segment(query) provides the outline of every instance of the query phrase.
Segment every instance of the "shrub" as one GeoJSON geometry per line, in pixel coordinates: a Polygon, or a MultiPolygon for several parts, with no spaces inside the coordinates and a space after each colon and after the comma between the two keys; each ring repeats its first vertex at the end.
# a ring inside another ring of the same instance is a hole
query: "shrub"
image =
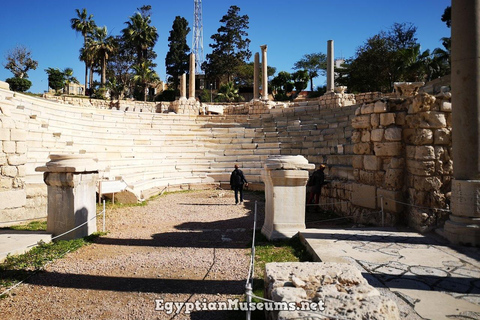
{"type": "Polygon", "coordinates": [[[13,91],[20,92],[24,92],[28,90],[31,87],[32,83],[32,82],[27,79],[23,78],[13,77],[15,78],[10,78],[6,79],[6,82],[10,85],[10,89],[13,91]]]}

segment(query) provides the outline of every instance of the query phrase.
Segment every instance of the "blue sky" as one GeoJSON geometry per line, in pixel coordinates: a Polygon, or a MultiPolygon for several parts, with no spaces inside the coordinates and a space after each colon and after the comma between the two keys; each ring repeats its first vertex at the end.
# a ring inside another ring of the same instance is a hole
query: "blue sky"
{"type": "MultiPolygon", "coordinates": [[[[203,0],[203,25],[205,54],[209,53],[210,36],[216,32],[220,25],[219,21],[231,5],[240,6],[240,13],[248,15],[250,19],[249,27],[250,49],[253,53],[260,51],[259,45],[268,44],[268,64],[280,71],[291,72],[293,66],[305,53],[327,52],[327,40],[334,39],[335,56],[348,58],[354,56],[356,49],[364,43],[366,39],[390,27],[396,22],[411,22],[417,27],[417,38],[423,50],[442,47],[440,38],[450,36],[450,31],[440,19],[445,8],[450,4],[450,0],[404,0],[400,1],[380,0],[299,0],[295,1],[279,0],[234,1],[226,0],[203,0]]],[[[62,69],[69,67],[74,69],[74,74],[81,82],[84,77],[84,63],[78,60],[79,50],[83,43],[83,37],[70,28],[70,19],[76,16],[75,9],[86,8],[99,26],[106,26],[112,35],[118,35],[125,26],[125,22],[141,5],[148,4],[152,5],[152,21],[159,34],[159,39],[155,47],[158,57],[156,70],[162,80],[166,79],[164,61],[168,48],[168,38],[174,18],[178,15],[186,18],[193,30],[194,0],[167,1],[163,0],[115,0],[78,1],[38,0],[17,0],[15,1],[2,1],[0,9],[0,81],[13,76],[11,72],[3,68],[6,53],[17,45],[23,45],[31,50],[33,58],[39,62],[38,69],[29,72],[29,78],[33,83],[30,92],[42,92],[47,89],[47,76],[44,70],[50,67],[62,69]]],[[[316,85],[323,85],[325,80],[322,76],[314,80],[316,85]]],[[[192,31],[188,37],[188,44],[192,46],[192,31]]]]}

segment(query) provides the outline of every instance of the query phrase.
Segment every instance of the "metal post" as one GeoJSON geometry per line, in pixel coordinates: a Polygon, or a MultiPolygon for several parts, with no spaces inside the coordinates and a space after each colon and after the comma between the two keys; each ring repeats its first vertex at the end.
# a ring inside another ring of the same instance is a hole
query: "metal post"
{"type": "Polygon", "coordinates": [[[246,286],[247,305],[246,319],[249,320],[251,319],[251,311],[250,306],[252,299],[251,294],[252,296],[252,287],[250,283],[249,282],[246,286]]]}
{"type": "Polygon", "coordinates": [[[106,211],[105,204],[105,200],[103,200],[103,226],[102,231],[105,232],[105,219],[106,211]]]}
{"type": "Polygon", "coordinates": [[[380,196],[381,204],[381,213],[382,223],[382,227],[386,226],[384,224],[385,217],[384,219],[384,209],[383,196],[384,195],[380,196]]]}

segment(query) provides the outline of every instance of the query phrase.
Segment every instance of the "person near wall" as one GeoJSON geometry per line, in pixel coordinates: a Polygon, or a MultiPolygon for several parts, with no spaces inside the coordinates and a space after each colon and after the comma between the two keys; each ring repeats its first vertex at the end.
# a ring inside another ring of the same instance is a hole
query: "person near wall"
{"type": "Polygon", "coordinates": [[[235,168],[231,174],[230,179],[230,185],[232,190],[234,190],[235,194],[235,204],[239,204],[239,199],[241,204],[243,201],[243,189],[244,185],[248,187],[248,183],[243,173],[239,168],[237,164],[235,164],[234,168],[235,168]],[[240,199],[238,197],[239,193],[240,195],[240,199]]]}
{"type": "Polygon", "coordinates": [[[324,164],[320,164],[317,169],[312,175],[309,179],[308,183],[307,184],[310,188],[309,198],[308,199],[307,204],[319,204],[321,193],[322,186],[325,184],[325,175],[324,171],[326,166],[324,164]]]}

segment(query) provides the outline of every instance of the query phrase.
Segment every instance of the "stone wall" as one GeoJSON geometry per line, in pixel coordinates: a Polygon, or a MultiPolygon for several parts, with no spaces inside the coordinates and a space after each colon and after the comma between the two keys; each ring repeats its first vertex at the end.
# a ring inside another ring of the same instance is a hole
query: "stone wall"
{"type": "Polygon", "coordinates": [[[369,214],[384,207],[384,221],[385,225],[408,224],[420,231],[426,231],[443,224],[448,215],[447,211],[427,209],[432,208],[445,209],[447,202],[447,195],[451,188],[450,184],[452,172],[451,147],[451,108],[449,95],[442,95],[435,97],[422,93],[413,97],[384,99],[358,107],[352,123],[354,130],[352,137],[354,145],[353,163],[355,182],[352,187],[351,203],[356,206],[354,214],[362,222],[378,224],[381,218],[378,214],[369,214]]]}

